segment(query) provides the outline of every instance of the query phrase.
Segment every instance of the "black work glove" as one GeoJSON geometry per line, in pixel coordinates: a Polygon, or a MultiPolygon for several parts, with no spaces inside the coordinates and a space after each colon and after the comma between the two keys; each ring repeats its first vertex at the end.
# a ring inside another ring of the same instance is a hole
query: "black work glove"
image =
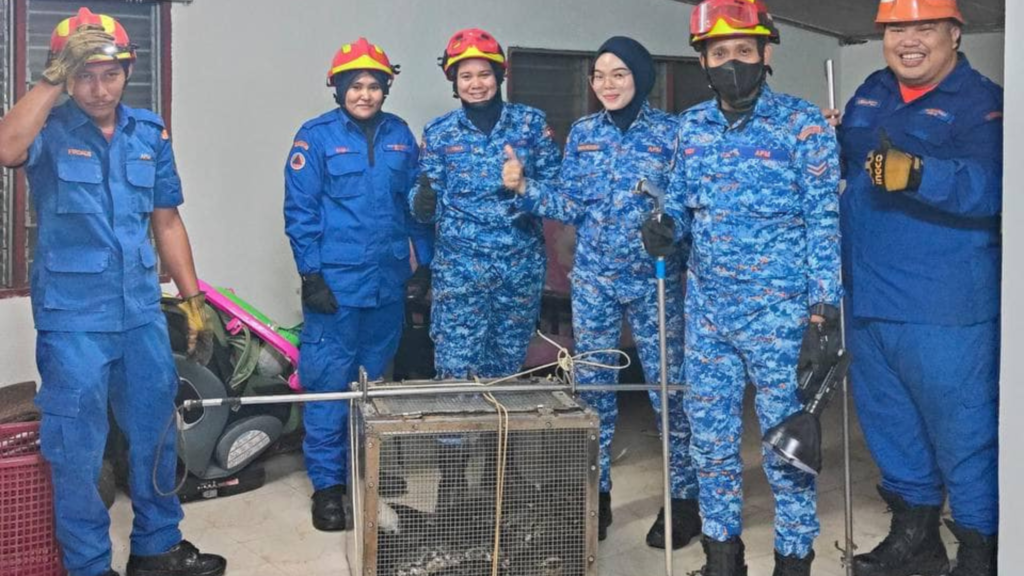
{"type": "Polygon", "coordinates": [[[314,273],[302,277],[302,302],[306,307],[315,312],[323,314],[333,314],[337,312],[338,308],[338,303],[333,293],[320,273],[314,273]]]}
{"type": "Polygon", "coordinates": [[[645,220],[641,227],[641,232],[644,248],[652,257],[666,257],[674,254],[677,250],[675,239],[675,220],[666,214],[661,214],[660,218],[652,216],[645,220]]]}
{"type": "Polygon", "coordinates": [[[798,384],[798,395],[801,402],[805,403],[816,394],[818,390],[809,389],[803,384],[808,381],[819,381],[830,368],[839,359],[839,353],[842,348],[840,317],[838,307],[826,304],[820,303],[811,307],[810,314],[825,317],[824,323],[810,323],[805,331],[797,364],[798,384]]]}
{"type": "Polygon", "coordinates": [[[430,180],[426,174],[421,174],[418,181],[418,190],[413,200],[413,214],[417,220],[425,222],[433,220],[436,213],[437,193],[433,188],[430,180]]]}
{"type": "Polygon", "coordinates": [[[880,135],[880,142],[878,148],[869,152],[866,164],[866,169],[873,185],[889,192],[901,192],[909,190],[913,191],[918,189],[921,184],[924,164],[921,158],[893,147],[887,133],[883,130],[880,135]]]}
{"type": "Polygon", "coordinates": [[[416,270],[407,282],[407,294],[410,299],[422,299],[427,295],[431,287],[432,273],[430,267],[425,265],[419,265],[416,270]]]}

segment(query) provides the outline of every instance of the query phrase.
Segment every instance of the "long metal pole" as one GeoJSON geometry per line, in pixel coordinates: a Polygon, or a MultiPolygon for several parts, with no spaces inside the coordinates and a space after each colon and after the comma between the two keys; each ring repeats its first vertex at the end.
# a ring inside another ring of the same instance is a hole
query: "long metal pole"
{"type": "MultiPolygon", "coordinates": [[[[474,384],[446,384],[439,382],[430,386],[404,385],[400,383],[390,386],[377,387],[371,386],[364,390],[329,393],[312,393],[189,400],[183,401],[183,408],[188,409],[225,406],[232,407],[266,404],[288,404],[327,401],[347,401],[368,398],[395,397],[481,393],[506,393],[547,391],[572,393],[572,388],[566,384],[498,384],[489,386],[474,384]]],[[[576,392],[601,391],[648,391],[660,389],[658,385],[640,384],[608,384],[584,385],[576,384],[576,392]]],[[[677,385],[667,387],[672,391],[681,391],[682,387],[677,385]]]]}
{"type": "Polygon", "coordinates": [[[666,266],[664,257],[657,257],[656,262],[660,359],[661,438],[662,446],[663,472],[663,487],[665,563],[666,576],[673,576],[673,548],[672,513],[671,502],[672,498],[671,481],[670,440],[669,414],[667,337],[666,320],[666,266]]]}
{"type": "MultiPolygon", "coordinates": [[[[843,551],[843,563],[847,576],[853,576],[853,555],[855,548],[853,534],[853,513],[851,463],[850,436],[850,414],[849,407],[848,376],[844,376],[841,387],[843,398],[842,406],[843,430],[844,482],[844,501],[845,539],[843,551]]],[[[829,58],[826,62],[826,73],[828,89],[829,109],[836,109],[837,104],[836,97],[834,69],[834,62],[829,58]]],[[[840,306],[840,336],[842,348],[846,350],[845,331],[845,307],[841,301],[840,306]]]]}

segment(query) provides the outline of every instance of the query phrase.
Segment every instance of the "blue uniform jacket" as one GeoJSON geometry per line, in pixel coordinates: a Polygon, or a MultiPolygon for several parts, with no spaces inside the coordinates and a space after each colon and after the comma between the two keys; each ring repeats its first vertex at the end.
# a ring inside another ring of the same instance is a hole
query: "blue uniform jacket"
{"type": "Polygon", "coordinates": [[[26,169],[38,224],[38,236],[31,273],[31,294],[36,328],[41,331],[115,332],[129,330],[156,320],[161,313],[158,303],[161,295],[156,267],[157,258],[149,237],[150,214],[156,208],[174,208],[184,201],[171,144],[162,119],[151,111],[118,106],[115,132],[110,143],[72,99],[52,110],[43,128],[29,149],[26,169]]]}
{"type": "MultiPolygon", "coordinates": [[[[634,192],[638,180],[644,178],[662,190],[666,190],[678,123],[675,117],[652,107],[645,102],[636,120],[624,134],[615,126],[606,110],[587,116],[574,123],[570,132],[558,179],[550,181],[529,180],[521,205],[527,211],[577,227],[577,246],[573,274],[593,274],[614,279],[618,293],[627,297],[637,298],[650,291],[654,276],[653,260],[643,248],[639,227],[656,206],[651,198],[634,192]]],[[[681,259],[681,254],[669,258],[669,274],[678,275],[681,259]]]]}
{"type": "MultiPolygon", "coordinates": [[[[488,254],[506,254],[510,252],[538,251],[543,241],[540,219],[519,209],[515,204],[514,193],[502,190],[502,170],[505,160],[504,145],[511,145],[523,163],[527,177],[544,180],[556,177],[561,156],[559,148],[553,140],[543,112],[521,104],[505,103],[498,122],[488,137],[473,125],[460,107],[432,121],[425,127],[420,168],[430,179],[438,195],[437,226],[438,240],[441,247],[450,250],[471,250],[488,254]]],[[[410,194],[410,203],[419,189],[415,187],[410,194]]]]}
{"type": "Polygon", "coordinates": [[[930,93],[909,104],[904,104],[896,78],[888,68],[871,74],[847,105],[840,134],[847,187],[842,198],[844,281],[851,299],[854,316],[926,324],[966,325],[994,319],[999,313],[1001,251],[1000,218],[1002,199],[1002,89],[974,70],[962,54],[954,71],[930,93]],[[868,151],[877,148],[883,128],[895,147],[924,158],[923,179],[917,192],[889,193],[873,188],[864,167],[868,151]]]}
{"type": "Polygon", "coordinates": [[[667,212],[683,223],[676,231],[682,236],[688,229],[693,237],[689,269],[720,316],[747,316],[780,301],[805,294],[808,306],[823,302],[837,306],[841,294],[838,207],[839,158],[834,132],[814,105],[798,98],[774,92],[766,85],[746,125],[730,127],[714,99],[697,105],[681,114],[676,156],[667,196],[667,212]]]}
{"type": "Polygon", "coordinates": [[[294,258],[300,274],[321,273],[341,306],[374,307],[404,298],[404,283],[411,274],[409,244],[412,238],[418,262],[429,266],[433,252],[431,227],[414,222],[406,204],[406,193],[417,178],[418,147],[405,122],[395,115],[382,112],[383,118],[377,126],[371,165],[366,139],[361,130],[340,107],[304,123],[296,135],[285,170],[284,216],[294,258]]]}

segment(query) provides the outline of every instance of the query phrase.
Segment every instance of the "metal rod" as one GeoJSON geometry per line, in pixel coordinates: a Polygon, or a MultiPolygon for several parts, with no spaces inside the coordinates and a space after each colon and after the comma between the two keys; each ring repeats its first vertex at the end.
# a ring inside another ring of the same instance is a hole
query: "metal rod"
{"type": "Polygon", "coordinates": [[[666,576],[673,576],[673,534],[672,529],[670,439],[668,387],[668,367],[666,313],[665,258],[660,256],[656,261],[657,273],[658,319],[659,327],[660,362],[661,434],[663,468],[664,543],[666,576]]]}
{"type": "MultiPolygon", "coordinates": [[[[235,407],[266,404],[289,404],[324,401],[339,401],[360,400],[366,398],[439,395],[475,393],[500,393],[545,391],[558,392],[568,392],[572,388],[567,384],[508,384],[484,385],[473,384],[422,386],[404,386],[397,382],[395,386],[368,386],[366,390],[359,390],[347,392],[294,394],[189,400],[183,401],[183,408],[188,409],[224,406],[235,407]]],[[[644,391],[659,390],[659,385],[639,384],[606,384],[584,385],[577,384],[577,392],[596,391],[644,391]]],[[[668,387],[670,391],[682,391],[682,386],[672,385],[668,387]]]]}
{"type": "MultiPolygon", "coordinates": [[[[855,547],[853,535],[854,526],[853,519],[852,484],[850,438],[850,425],[849,394],[848,387],[849,379],[848,375],[843,378],[841,389],[843,397],[842,412],[844,475],[844,525],[845,537],[843,549],[843,564],[847,576],[853,576],[853,558],[855,547]]],[[[836,109],[837,104],[836,99],[834,64],[832,58],[825,61],[825,68],[828,91],[829,109],[836,109]]],[[[842,348],[846,350],[845,329],[845,307],[841,301],[840,306],[840,335],[842,348]]]]}

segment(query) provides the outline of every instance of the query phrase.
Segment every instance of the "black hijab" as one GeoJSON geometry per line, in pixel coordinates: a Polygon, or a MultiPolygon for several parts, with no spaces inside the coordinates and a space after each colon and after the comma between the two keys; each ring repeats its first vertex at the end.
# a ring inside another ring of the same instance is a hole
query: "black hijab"
{"type": "Polygon", "coordinates": [[[625,133],[635,120],[647,99],[655,84],[656,76],[654,61],[647,49],[637,41],[631,38],[623,36],[615,36],[604,42],[598,50],[598,56],[605,53],[612,53],[624,62],[633,76],[635,88],[635,94],[633,98],[626,106],[619,110],[609,111],[609,115],[620,130],[625,133]]]}

